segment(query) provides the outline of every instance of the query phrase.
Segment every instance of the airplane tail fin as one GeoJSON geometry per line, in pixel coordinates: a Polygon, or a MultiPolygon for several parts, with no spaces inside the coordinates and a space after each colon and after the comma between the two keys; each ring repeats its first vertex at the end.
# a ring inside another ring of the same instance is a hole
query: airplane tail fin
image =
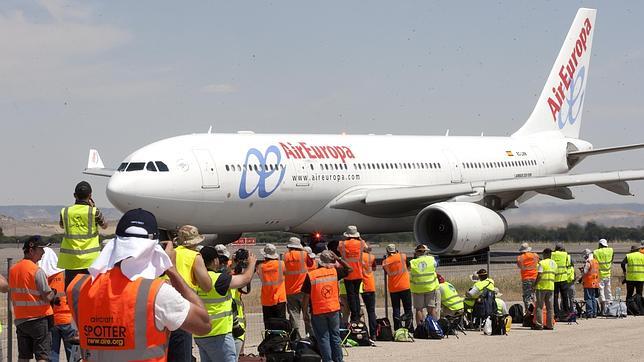
{"type": "Polygon", "coordinates": [[[596,15],[596,9],[580,8],[577,13],[533,111],[525,123],[513,136],[524,136],[541,132],[559,130],[565,137],[578,138],[580,129],[585,92],[588,76],[592,42],[596,15]]]}

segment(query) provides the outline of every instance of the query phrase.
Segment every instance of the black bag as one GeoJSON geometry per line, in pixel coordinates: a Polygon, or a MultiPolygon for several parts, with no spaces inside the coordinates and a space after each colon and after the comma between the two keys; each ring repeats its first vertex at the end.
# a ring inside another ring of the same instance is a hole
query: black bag
{"type": "Polygon", "coordinates": [[[508,318],[512,318],[508,315],[505,315],[501,316],[491,316],[491,321],[492,331],[491,335],[507,335],[507,324],[510,323],[511,325],[511,321],[508,320],[508,318]]]}
{"type": "Polygon", "coordinates": [[[534,324],[535,311],[536,307],[534,303],[535,302],[533,302],[528,305],[528,308],[525,313],[523,317],[522,327],[529,327],[531,328],[534,324]]]}
{"type": "Polygon", "coordinates": [[[266,354],[265,358],[267,362],[291,362],[295,361],[295,352],[293,351],[285,351],[283,352],[277,352],[266,354]]]}
{"type": "Polygon", "coordinates": [[[305,338],[306,339],[301,339],[296,343],[295,352],[295,357],[294,361],[307,362],[320,362],[322,359],[320,355],[316,350],[314,342],[305,338]]]}
{"type": "Polygon", "coordinates": [[[371,346],[371,343],[369,339],[369,334],[366,325],[362,322],[351,322],[349,326],[350,334],[348,338],[356,342],[361,346],[371,346]]]}
{"type": "Polygon", "coordinates": [[[271,317],[273,318],[268,318],[266,325],[266,329],[269,330],[281,330],[286,332],[289,334],[292,332],[293,328],[291,323],[289,319],[283,318],[277,318],[271,317]]]}
{"type": "Polygon", "coordinates": [[[423,324],[420,324],[414,329],[413,336],[414,339],[429,339],[429,335],[427,330],[423,324]]]}
{"type": "Polygon", "coordinates": [[[376,341],[392,341],[394,340],[393,336],[393,332],[391,324],[388,318],[384,317],[386,318],[381,318],[376,320],[376,341]]]}
{"type": "Polygon", "coordinates": [[[267,330],[265,333],[264,338],[257,348],[260,356],[266,356],[267,360],[269,359],[269,354],[273,354],[283,352],[289,349],[290,338],[286,331],[281,331],[267,330]]]}
{"type": "MultiPolygon", "coordinates": [[[[642,310],[640,310],[640,306],[638,304],[637,300],[634,298],[629,298],[627,301],[627,311],[628,315],[638,316],[642,314],[642,310]]],[[[638,294],[636,297],[640,297],[641,298],[638,294]]]]}
{"type": "Polygon", "coordinates": [[[497,310],[496,299],[495,292],[487,289],[484,289],[479,297],[476,302],[473,311],[473,316],[484,319],[489,316],[495,315],[497,310]]]}
{"type": "Polygon", "coordinates": [[[509,314],[512,318],[513,323],[523,323],[523,319],[524,313],[523,306],[520,304],[513,304],[509,309],[509,314]]]}
{"type": "Polygon", "coordinates": [[[642,296],[638,294],[634,296],[634,298],[638,306],[640,311],[640,315],[643,314],[644,314],[644,297],[642,297],[642,296]]]}
{"type": "Polygon", "coordinates": [[[575,311],[565,312],[566,311],[561,311],[556,317],[556,321],[559,322],[563,322],[571,324],[572,323],[577,323],[576,319],[577,315],[575,311]]]}

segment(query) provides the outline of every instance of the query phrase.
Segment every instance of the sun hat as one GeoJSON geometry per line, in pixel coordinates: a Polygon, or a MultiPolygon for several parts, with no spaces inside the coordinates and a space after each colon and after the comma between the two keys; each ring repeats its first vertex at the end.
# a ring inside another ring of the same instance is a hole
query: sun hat
{"type": "Polygon", "coordinates": [[[349,225],[343,235],[346,237],[354,238],[358,238],[360,237],[360,233],[358,231],[357,227],[353,225],[349,225]]]}

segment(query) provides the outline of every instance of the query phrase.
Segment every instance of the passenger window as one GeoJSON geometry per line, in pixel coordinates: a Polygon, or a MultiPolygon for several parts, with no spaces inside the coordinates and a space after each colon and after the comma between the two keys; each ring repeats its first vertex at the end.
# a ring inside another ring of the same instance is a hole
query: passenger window
{"type": "Polygon", "coordinates": [[[164,162],[160,161],[156,161],[155,163],[157,167],[158,171],[163,172],[168,172],[169,170],[167,166],[164,162]]]}
{"type": "Polygon", "coordinates": [[[151,161],[149,161],[146,165],[146,170],[154,172],[157,172],[157,170],[153,162],[151,161]]]}
{"type": "Polygon", "coordinates": [[[139,171],[144,169],[145,165],[145,163],[143,162],[133,162],[129,164],[126,171],[128,172],[133,171],[139,171]]]}
{"type": "Polygon", "coordinates": [[[117,170],[118,171],[123,171],[127,168],[128,164],[129,163],[121,163],[117,170]]]}
{"type": "Polygon", "coordinates": [[[227,171],[229,171],[229,165],[225,165],[226,172],[227,171]]]}

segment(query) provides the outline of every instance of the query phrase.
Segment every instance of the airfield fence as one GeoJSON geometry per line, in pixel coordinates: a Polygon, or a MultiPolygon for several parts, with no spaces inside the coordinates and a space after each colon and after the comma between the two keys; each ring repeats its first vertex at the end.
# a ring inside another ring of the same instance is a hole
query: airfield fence
{"type": "MultiPolygon", "coordinates": [[[[516,257],[519,253],[507,252],[485,252],[479,255],[463,257],[442,258],[437,271],[455,286],[461,296],[472,286],[471,276],[478,270],[484,268],[488,270],[490,276],[503,294],[502,299],[509,303],[521,302],[521,286],[519,272],[516,266],[516,257]]],[[[251,282],[251,290],[249,294],[242,296],[246,315],[246,340],[244,348],[245,353],[252,353],[257,354],[257,347],[261,341],[264,328],[261,312],[261,306],[260,297],[261,285],[256,275],[251,282]]],[[[0,298],[0,320],[2,324],[2,332],[0,332],[0,361],[17,361],[17,342],[10,302],[10,294],[6,294],[4,298],[0,298]]],[[[375,272],[376,282],[376,313],[380,319],[385,316],[392,320],[390,300],[387,296],[385,274],[381,266],[382,258],[378,258],[375,272]]],[[[8,258],[0,261],[0,273],[8,276],[8,267],[18,260],[8,258]]],[[[571,253],[577,277],[579,273],[578,267],[583,265],[583,253],[571,253]]],[[[618,265],[614,263],[613,270],[613,288],[619,286],[621,272],[618,265]]],[[[583,291],[578,283],[574,283],[577,290],[576,298],[581,298],[583,291]]],[[[192,352],[199,360],[196,345],[192,352]]],[[[616,255],[615,262],[619,263],[623,257],[616,255]]],[[[61,354],[61,361],[65,360],[64,350],[61,354]]]]}

